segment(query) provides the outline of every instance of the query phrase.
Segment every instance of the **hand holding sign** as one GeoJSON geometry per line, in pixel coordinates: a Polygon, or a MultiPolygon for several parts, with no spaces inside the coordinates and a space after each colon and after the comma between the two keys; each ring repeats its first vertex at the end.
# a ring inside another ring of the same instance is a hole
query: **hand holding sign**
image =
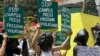
{"type": "Polygon", "coordinates": [[[3,10],[4,10],[4,14],[3,12],[4,16],[3,19],[4,17],[4,26],[5,32],[9,35],[7,36],[11,36],[8,38],[16,38],[16,36],[22,34],[24,31],[24,17],[23,19],[24,15],[24,9],[21,7],[7,6],[5,6],[3,10]]]}
{"type": "Polygon", "coordinates": [[[8,37],[6,33],[3,33],[3,39],[6,40],[7,40],[7,36],[8,37]]]}
{"type": "Polygon", "coordinates": [[[67,34],[67,36],[71,36],[73,32],[72,32],[71,28],[70,30],[67,34]]]}

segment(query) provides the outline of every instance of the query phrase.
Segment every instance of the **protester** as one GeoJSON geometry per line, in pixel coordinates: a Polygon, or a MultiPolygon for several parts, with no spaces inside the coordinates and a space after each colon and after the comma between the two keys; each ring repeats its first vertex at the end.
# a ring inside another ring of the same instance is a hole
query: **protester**
{"type": "Polygon", "coordinates": [[[6,45],[7,37],[6,33],[0,33],[0,56],[4,56],[5,54],[6,45]]]}
{"type": "Polygon", "coordinates": [[[54,56],[52,55],[53,51],[57,51],[63,49],[65,50],[67,48],[67,44],[66,46],[68,39],[70,38],[70,34],[69,36],[63,43],[61,46],[55,46],[53,45],[54,41],[53,37],[51,32],[42,33],[41,35],[39,27],[37,27],[36,32],[34,35],[33,39],[32,40],[32,46],[35,51],[36,51],[37,55],[38,56],[54,56]],[[37,40],[38,40],[38,41],[37,42],[37,40]]]}
{"type": "Polygon", "coordinates": [[[20,54],[14,54],[14,56],[29,56],[28,49],[28,47],[26,37],[25,39],[23,35],[19,35],[21,36],[18,36],[18,40],[19,46],[18,44],[17,48],[20,49],[20,54]]]}
{"type": "Polygon", "coordinates": [[[100,0],[95,0],[96,8],[98,12],[98,16],[100,16],[100,0]]]}
{"type": "Polygon", "coordinates": [[[77,51],[80,46],[87,46],[87,42],[89,37],[88,31],[87,33],[86,29],[82,29],[82,30],[78,32],[74,40],[74,42],[78,43],[77,44],[74,48],[74,51],[73,56],[77,56],[77,51]]]}
{"type": "Polygon", "coordinates": [[[100,47],[100,33],[99,31],[98,36],[96,40],[95,47],[100,47]]]}
{"type": "Polygon", "coordinates": [[[19,45],[18,40],[17,38],[8,38],[7,42],[6,51],[6,56],[13,56],[14,54],[18,54],[19,55],[21,50],[17,47],[19,45]]]}
{"type": "Polygon", "coordinates": [[[100,32],[100,23],[98,23],[93,27],[91,28],[94,38],[95,42],[97,37],[98,37],[98,33],[100,32]]]}

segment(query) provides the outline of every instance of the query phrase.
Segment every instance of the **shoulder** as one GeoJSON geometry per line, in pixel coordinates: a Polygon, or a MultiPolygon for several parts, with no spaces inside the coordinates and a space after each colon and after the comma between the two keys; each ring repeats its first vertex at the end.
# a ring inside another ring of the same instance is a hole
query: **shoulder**
{"type": "Polygon", "coordinates": [[[81,46],[75,46],[74,49],[75,50],[79,48],[81,46]]]}
{"type": "Polygon", "coordinates": [[[52,56],[52,52],[50,51],[46,52],[42,51],[41,52],[40,56],[52,56]]]}

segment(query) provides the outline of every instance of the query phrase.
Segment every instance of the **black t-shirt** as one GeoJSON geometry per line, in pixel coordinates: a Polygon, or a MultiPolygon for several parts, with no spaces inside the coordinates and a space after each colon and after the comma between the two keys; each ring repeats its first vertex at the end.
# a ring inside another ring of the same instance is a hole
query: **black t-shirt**
{"type": "Polygon", "coordinates": [[[8,38],[6,48],[6,56],[13,56],[13,54],[20,54],[20,51],[22,51],[18,48],[17,47],[19,43],[18,44],[18,39],[16,38],[8,38]]]}

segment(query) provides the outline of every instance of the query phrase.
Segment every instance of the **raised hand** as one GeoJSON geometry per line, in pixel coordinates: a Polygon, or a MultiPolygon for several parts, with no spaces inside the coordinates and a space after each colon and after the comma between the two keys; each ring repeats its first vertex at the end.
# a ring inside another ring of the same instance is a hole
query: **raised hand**
{"type": "Polygon", "coordinates": [[[72,31],[71,29],[67,34],[67,36],[71,36],[73,32],[72,31]]]}
{"type": "Polygon", "coordinates": [[[3,33],[3,39],[6,40],[8,36],[7,35],[6,33],[3,33]]]}

